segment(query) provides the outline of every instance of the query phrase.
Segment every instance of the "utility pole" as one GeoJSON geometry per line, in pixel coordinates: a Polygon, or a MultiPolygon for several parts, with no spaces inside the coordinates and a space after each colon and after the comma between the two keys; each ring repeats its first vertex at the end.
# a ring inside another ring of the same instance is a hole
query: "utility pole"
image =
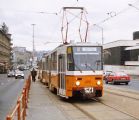
{"type": "Polygon", "coordinates": [[[33,64],[34,62],[35,53],[35,49],[34,38],[34,28],[35,24],[31,24],[33,28],[33,36],[32,34],[33,42],[33,46],[32,59],[33,64]]]}

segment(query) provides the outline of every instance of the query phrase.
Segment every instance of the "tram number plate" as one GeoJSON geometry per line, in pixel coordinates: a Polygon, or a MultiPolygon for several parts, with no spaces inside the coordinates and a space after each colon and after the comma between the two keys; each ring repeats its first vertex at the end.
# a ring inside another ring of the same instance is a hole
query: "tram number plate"
{"type": "Polygon", "coordinates": [[[87,87],[89,88],[85,88],[84,87],[85,93],[93,93],[93,91],[94,91],[92,87],[87,87]]]}

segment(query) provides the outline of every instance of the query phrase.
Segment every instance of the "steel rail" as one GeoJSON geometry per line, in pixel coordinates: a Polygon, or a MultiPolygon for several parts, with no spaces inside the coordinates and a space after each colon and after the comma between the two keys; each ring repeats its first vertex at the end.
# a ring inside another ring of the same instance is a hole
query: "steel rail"
{"type": "Polygon", "coordinates": [[[96,98],[91,99],[93,100],[100,103],[104,105],[117,111],[122,113],[135,119],[135,120],[139,120],[139,118],[137,118],[134,116],[128,113],[118,109],[107,104],[106,104],[100,100],[96,98]]]}
{"type": "MultiPolygon", "coordinates": [[[[118,93],[114,91],[108,91],[112,89],[110,87],[110,89],[108,88],[106,88],[104,91],[108,93],[113,94],[119,96],[127,97],[128,98],[136,100],[139,100],[139,98],[133,97],[135,96],[126,95],[124,94],[125,92],[129,94],[130,94],[138,95],[139,97],[139,93],[131,91],[127,91],[121,90],[118,89],[118,91],[123,92],[123,95],[122,93],[118,93]]],[[[113,89],[113,90],[117,90],[115,89],[113,89]]]]}

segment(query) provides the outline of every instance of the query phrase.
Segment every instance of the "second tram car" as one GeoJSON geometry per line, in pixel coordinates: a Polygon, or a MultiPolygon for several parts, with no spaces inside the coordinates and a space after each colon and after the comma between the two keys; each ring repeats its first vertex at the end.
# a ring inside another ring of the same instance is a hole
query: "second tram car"
{"type": "Polygon", "coordinates": [[[43,58],[42,63],[40,67],[42,68],[42,82],[46,84],[49,88],[50,90],[55,92],[60,96],[67,98],[80,95],[86,98],[99,97],[103,96],[103,69],[102,50],[102,46],[98,45],[94,45],[91,43],[87,43],[84,42],[80,43],[76,43],[64,44],[57,47],[56,49],[49,53],[45,55],[45,58],[43,58]]]}

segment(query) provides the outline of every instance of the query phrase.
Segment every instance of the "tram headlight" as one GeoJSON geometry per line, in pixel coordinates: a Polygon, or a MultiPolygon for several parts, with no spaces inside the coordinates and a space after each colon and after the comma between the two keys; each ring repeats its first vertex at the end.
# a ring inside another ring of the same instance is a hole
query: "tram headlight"
{"type": "Polygon", "coordinates": [[[75,85],[76,83],[76,86],[78,86],[80,85],[80,81],[76,81],[75,85]]]}
{"type": "Polygon", "coordinates": [[[97,82],[97,85],[101,85],[101,81],[99,79],[97,82]]]}

